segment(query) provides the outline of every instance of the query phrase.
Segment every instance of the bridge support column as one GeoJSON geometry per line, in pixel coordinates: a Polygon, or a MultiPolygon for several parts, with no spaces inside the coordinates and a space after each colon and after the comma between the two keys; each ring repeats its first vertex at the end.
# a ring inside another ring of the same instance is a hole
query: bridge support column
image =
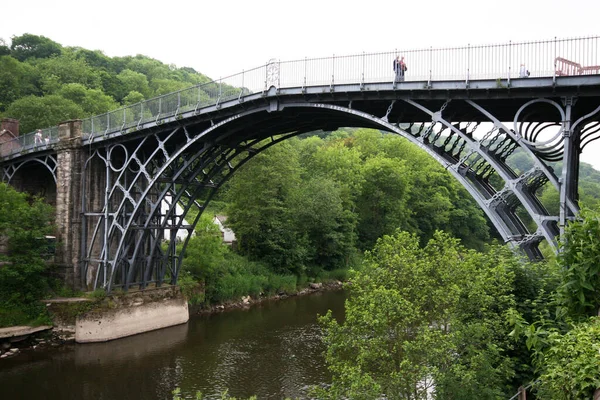
{"type": "Polygon", "coordinates": [[[57,233],[57,243],[55,261],[59,268],[64,269],[65,282],[69,287],[79,288],[81,284],[80,267],[81,211],[80,211],[82,191],[81,178],[84,160],[84,150],[82,146],[81,120],[74,120],[59,124],[59,142],[57,146],[57,166],[56,217],[55,221],[57,233]]]}
{"type": "Polygon", "coordinates": [[[560,183],[560,191],[559,196],[560,206],[559,221],[560,237],[564,239],[564,233],[567,222],[573,217],[567,202],[572,201],[576,205],[578,200],[579,156],[579,133],[576,128],[575,132],[572,128],[572,108],[576,100],[575,98],[565,98],[566,116],[564,123],[563,143],[564,147],[563,164],[560,183]]]}

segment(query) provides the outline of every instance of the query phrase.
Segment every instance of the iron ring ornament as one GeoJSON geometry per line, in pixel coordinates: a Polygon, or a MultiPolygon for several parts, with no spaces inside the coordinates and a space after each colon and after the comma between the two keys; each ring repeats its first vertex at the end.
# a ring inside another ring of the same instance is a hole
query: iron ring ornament
{"type": "Polygon", "coordinates": [[[271,59],[267,62],[266,69],[266,84],[267,88],[273,86],[278,87],[279,81],[279,75],[280,71],[279,66],[279,62],[275,59],[271,59]]]}
{"type": "Polygon", "coordinates": [[[522,138],[523,142],[531,146],[547,146],[554,142],[561,137],[564,129],[564,127],[562,127],[551,137],[545,140],[537,140],[537,135],[533,137],[525,132],[523,126],[529,122],[525,120],[520,121],[521,114],[525,109],[534,104],[545,103],[555,107],[559,114],[560,121],[565,121],[566,117],[564,110],[554,101],[546,99],[533,99],[521,106],[515,115],[513,123],[518,135],[522,138]]]}

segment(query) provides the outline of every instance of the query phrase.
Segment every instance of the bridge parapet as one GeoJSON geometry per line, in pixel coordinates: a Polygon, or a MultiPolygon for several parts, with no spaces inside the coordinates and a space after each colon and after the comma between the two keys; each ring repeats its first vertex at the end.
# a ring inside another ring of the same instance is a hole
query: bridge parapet
{"type": "MultiPolygon", "coordinates": [[[[188,111],[200,112],[204,109],[232,100],[243,102],[246,97],[257,94],[266,94],[272,86],[277,89],[298,88],[304,92],[308,87],[325,86],[332,92],[340,85],[359,84],[363,89],[365,84],[388,83],[392,89],[401,89],[409,82],[424,82],[423,87],[430,88],[432,81],[462,81],[468,86],[474,80],[497,80],[503,85],[510,86],[511,80],[519,78],[519,66],[525,62],[532,77],[555,77],[559,75],[580,75],[557,73],[556,61],[563,53],[585,65],[600,65],[599,50],[600,36],[582,38],[553,40],[442,48],[397,50],[392,52],[370,53],[286,61],[272,60],[262,66],[220,79],[164,95],[83,120],[84,139],[102,136],[117,132],[123,133],[141,129],[147,122],[156,123],[168,118],[177,117],[188,111]],[[408,70],[402,82],[395,82],[392,62],[397,55],[402,55],[407,59],[408,70]]],[[[600,74],[600,70],[595,67],[581,67],[582,75],[600,74]]]]}
{"type": "MultiPolygon", "coordinates": [[[[334,92],[336,85],[357,84],[363,86],[368,83],[389,83],[391,89],[401,89],[409,82],[424,82],[422,87],[429,88],[432,81],[462,81],[468,86],[474,80],[498,80],[501,85],[508,87],[513,79],[519,78],[520,65],[525,63],[532,77],[547,77],[600,74],[600,35],[591,37],[522,42],[442,48],[409,49],[384,52],[281,61],[273,59],[262,66],[206,83],[201,84],[82,120],[83,140],[105,136],[112,133],[127,133],[141,129],[148,123],[157,123],[193,111],[198,113],[207,108],[217,106],[226,101],[237,100],[242,103],[246,97],[257,94],[266,94],[270,88],[298,88],[304,90],[309,87],[324,86],[334,92]],[[402,82],[394,82],[393,60],[399,55],[405,56],[408,68],[402,82]],[[561,56],[568,54],[570,61],[561,56]]],[[[42,129],[43,140],[38,140],[35,132],[20,136],[12,142],[0,145],[0,157],[42,150],[58,141],[58,127],[42,129]]]]}
{"type": "Polygon", "coordinates": [[[28,153],[34,153],[40,151],[49,149],[54,144],[58,142],[58,126],[46,128],[22,135],[17,135],[5,141],[0,141],[0,158],[7,157],[14,155],[20,155],[28,153]]]}

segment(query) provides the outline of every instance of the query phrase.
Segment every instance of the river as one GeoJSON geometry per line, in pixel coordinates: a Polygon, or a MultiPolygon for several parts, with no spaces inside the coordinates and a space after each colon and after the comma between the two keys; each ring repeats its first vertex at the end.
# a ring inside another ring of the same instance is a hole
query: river
{"type": "Polygon", "coordinates": [[[7,400],[22,399],[72,400],[91,399],[113,400],[124,399],[137,400],[172,399],[171,392],[178,386],[181,390],[184,398],[194,398],[195,391],[201,391],[207,399],[220,398],[220,394],[227,388],[230,395],[245,398],[255,394],[261,399],[305,398],[307,386],[330,382],[330,376],[325,366],[319,327],[316,322],[317,314],[324,315],[330,308],[339,321],[343,317],[344,291],[327,291],[305,296],[297,296],[277,301],[268,301],[244,310],[234,310],[211,315],[192,316],[187,324],[146,333],[105,343],[91,344],[72,344],[50,349],[26,351],[16,357],[0,361],[0,397],[7,400]]]}

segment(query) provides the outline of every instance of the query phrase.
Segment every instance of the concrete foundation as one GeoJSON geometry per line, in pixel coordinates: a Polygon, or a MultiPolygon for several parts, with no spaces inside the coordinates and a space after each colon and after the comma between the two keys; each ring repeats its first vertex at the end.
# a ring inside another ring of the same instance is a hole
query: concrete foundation
{"type": "Polygon", "coordinates": [[[75,340],[79,343],[103,342],[133,335],[158,329],[186,323],[189,319],[188,304],[177,287],[151,289],[108,298],[103,302],[103,306],[77,317],[75,325],[75,340]]]}

